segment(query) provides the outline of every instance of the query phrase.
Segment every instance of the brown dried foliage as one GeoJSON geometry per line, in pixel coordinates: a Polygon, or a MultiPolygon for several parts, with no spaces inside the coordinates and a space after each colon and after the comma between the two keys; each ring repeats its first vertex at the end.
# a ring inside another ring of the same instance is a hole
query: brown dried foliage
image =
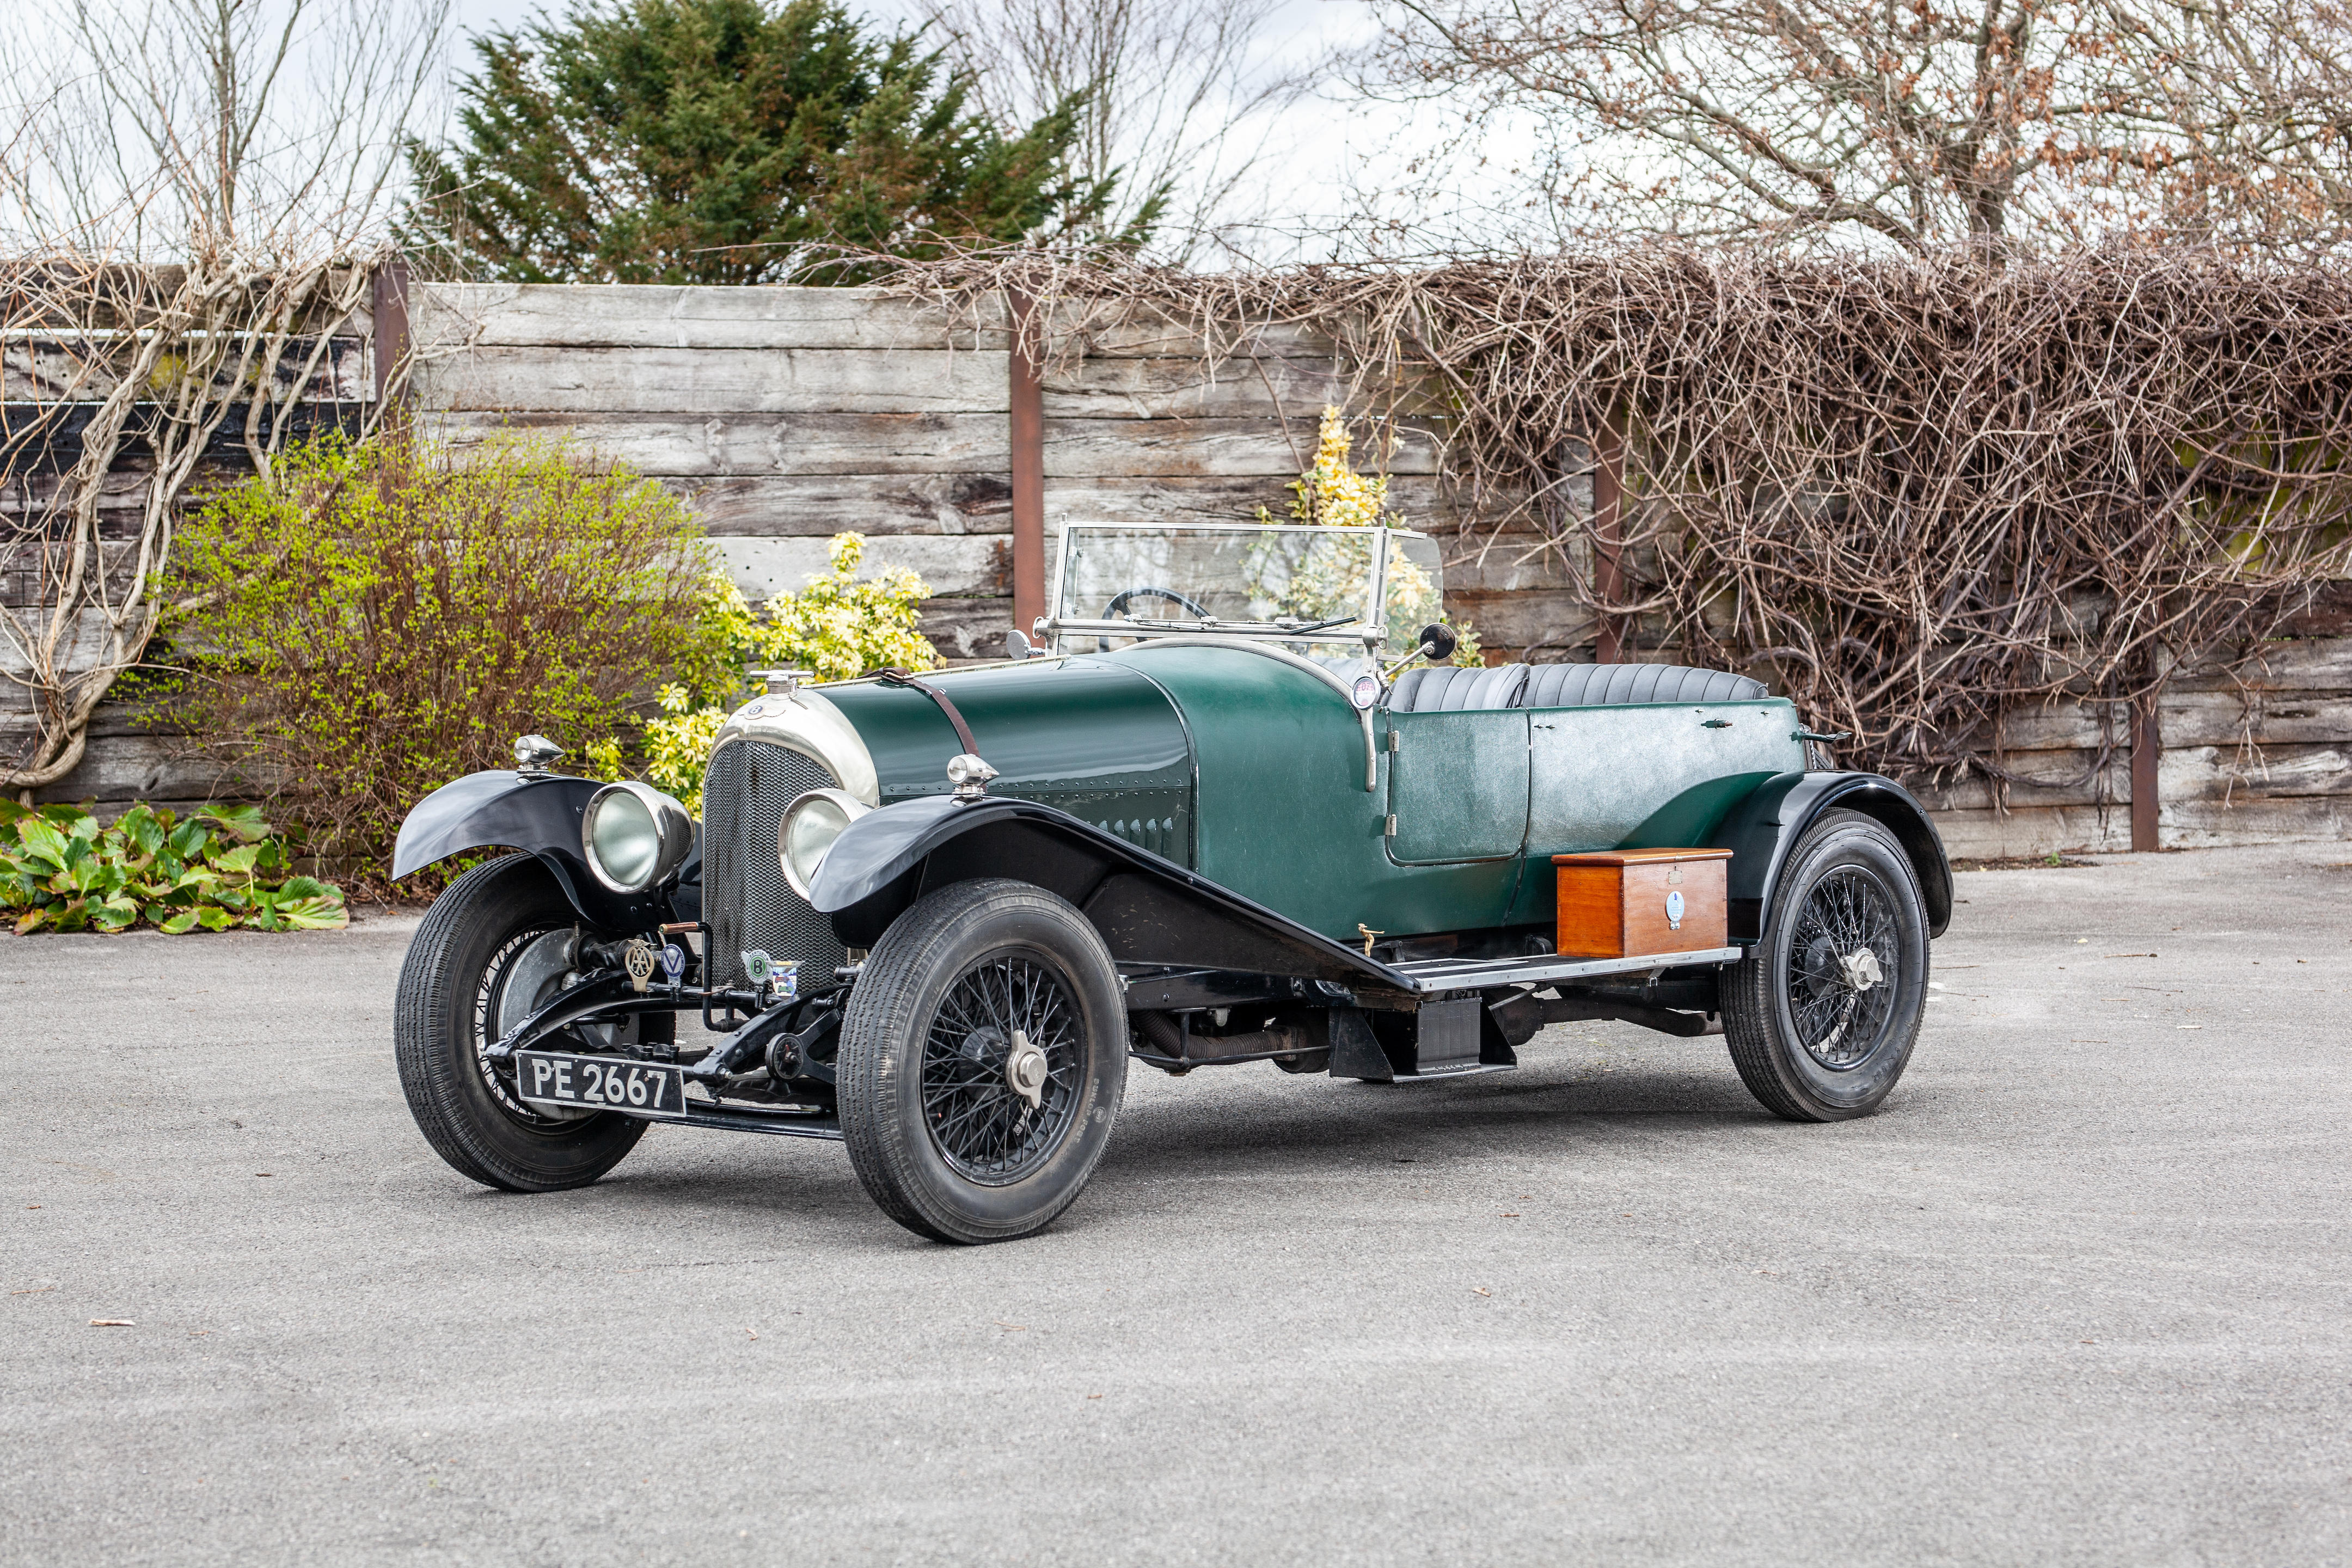
{"type": "Polygon", "coordinates": [[[2000,717],[2067,699],[2106,699],[2116,717],[2184,661],[2246,658],[2324,582],[2346,575],[2352,493],[2352,275],[2330,266],[2251,265],[2204,253],[2123,252],[2002,264],[1977,251],[1895,259],[1722,256],[1650,248],[1549,259],[1459,263],[1423,271],[1336,268],[1204,278],[1068,257],[981,255],[899,272],[899,288],[974,306],[1001,288],[1052,303],[1028,328],[1066,356],[1108,321],[1155,314],[1233,355],[1276,323],[1316,328],[1339,344],[1365,406],[1436,426],[1454,500],[1455,555],[1500,548],[1552,552],[1596,610],[1635,620],[1650,650],[1769,676],[1814,725],[1853,731],[1848,764],[1933,779],[1979,770],[2000,781],[2000,717]],[[1589,437],[1613,417],[1626,426],[1626,577],[1605,601],[1593,589],[1589,437]]]}

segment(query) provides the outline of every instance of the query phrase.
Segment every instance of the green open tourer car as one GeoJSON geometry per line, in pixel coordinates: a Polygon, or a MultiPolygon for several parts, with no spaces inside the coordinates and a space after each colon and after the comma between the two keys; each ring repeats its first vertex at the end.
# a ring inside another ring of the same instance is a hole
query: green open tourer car
{"type": "Polygon", "coordinates": [[[815,686],[782,671],[721,730],[709,759],[702,823],[644,784],[603,784],[551,772],[555,747],[526,736],[514,768],[463,777],[418,804],[398,838],[396,876],[464,851],[515,848],[455,879],[418,929],[400,984],[395,1043],[404,1092],[425,1134],[457,1171],[497,1188],[541,1192],[595,1181],[656,1121],[839,1140],[880,1207],[920,1234],[962,1243],[1016,1237],[1050,1223],[1081,1191],[1112,1132],[1130,1059],[1172,1074],[1246,1061],[1390,1085],[1505,1069],[1545,1023],[1607,1017],[1687,1036],[1722,1032],[1742,1079],[1779,1116],[1828,1121],[1877,1109],[1908,1061],[1927,995],[1928,942],[1949,919],[1952,881],[1939,837],[1912,796],[1882,776],[1814,769],[1821,744],[1788,703],[1745,676],[1652,664],[1453,667],[1435,542],[1407,531],[1317,527],[1072,525],[1064,538],[1051,612],[995,666],[815,686]]]}

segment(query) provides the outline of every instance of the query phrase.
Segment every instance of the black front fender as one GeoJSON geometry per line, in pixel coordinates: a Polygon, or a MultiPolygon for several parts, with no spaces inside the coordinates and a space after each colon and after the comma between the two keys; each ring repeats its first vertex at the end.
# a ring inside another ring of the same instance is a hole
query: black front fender
{"type": "Polygon", "coordinates": [[[966,802],[931,795],[861,816],[830,847],[812,883],[813,907],[831,917],[835,934],[847,947],[868,948],[922,894],[955,881],[1003,876],[1043,887],[1070,901],[1097,927],[1116,961],[1277,973],[1380,993],[1414,994],[1410,977],[1189,870],[1049,805],[1007,796],[966,802]]]}
{"type": "Polygon", "coordinates": [[[1732,938],[1752,940],[1760,935],[1762,920],[1790,850],[1821,814],[1833,808],[1852,809],[1874,817],[1890,829],[1904,847],[1918,882],[1932,937],[1942,935],[1949,923],[1954,896],[1950,867],[1939,836],[1925,810],[1906,790],[1881,774],[1842,773],[1783,773],[1763,782],[1729,816],[1711,844],[1733,850],[1728,875],[1729,926],[1732,938]]]}
{"type": "Polygon", "coordinates": [[[562,775],[526,775],[503,769],[469,774],[439,788],[411,809],[396,839],[393,873],[395,880],[455,854],[499,847],[530,852],[549,867],[576,910],[591,924],[608,931],[642,931],[666,921],[699,919],[699,843],[672,891],[626,895],[609,892],[591,873],[582,852],[582,823],[587,803],[603,785],[599,781],[562,775]]]}

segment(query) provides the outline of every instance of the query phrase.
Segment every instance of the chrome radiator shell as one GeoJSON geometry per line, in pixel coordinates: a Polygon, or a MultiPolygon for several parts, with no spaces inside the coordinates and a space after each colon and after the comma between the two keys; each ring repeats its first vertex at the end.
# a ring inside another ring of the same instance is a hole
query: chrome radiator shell
{"type": "Polygon", "coordinates": [[[765,951],[773,960],[798,960],[803,977],[828,979],[845,955],[827,918],[813,910],[786,883],[779,860],[777,829],[783,807],[806,790],[840,787],[831,770],[804,753],[772,742],[740,738],[724,742],[711,754],[704,785],[704,909],[709,929],[712,983],[724,987],[747,984],[740,954],[747,950],[765,951]]]}

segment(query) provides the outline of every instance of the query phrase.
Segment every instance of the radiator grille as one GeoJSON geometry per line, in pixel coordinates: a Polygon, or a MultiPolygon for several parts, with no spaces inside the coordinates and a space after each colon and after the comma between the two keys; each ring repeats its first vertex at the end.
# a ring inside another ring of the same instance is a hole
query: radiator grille
{"type": "Polygon", "coordinates": [[[727,987],[747,984],[740,955],[745,950],[762,950],[777,960],[800,960],[804,984],[827,981],[845,955],[827,918],[814,911],[784,881],[778,857],[778,826],[783,806],[808,789],[838,788],[838,781],[823,764],[796,751],[758,741],[742,741],[723,747],[712,757],[704,784],[705,898],[714,984],[727,987]]]}

